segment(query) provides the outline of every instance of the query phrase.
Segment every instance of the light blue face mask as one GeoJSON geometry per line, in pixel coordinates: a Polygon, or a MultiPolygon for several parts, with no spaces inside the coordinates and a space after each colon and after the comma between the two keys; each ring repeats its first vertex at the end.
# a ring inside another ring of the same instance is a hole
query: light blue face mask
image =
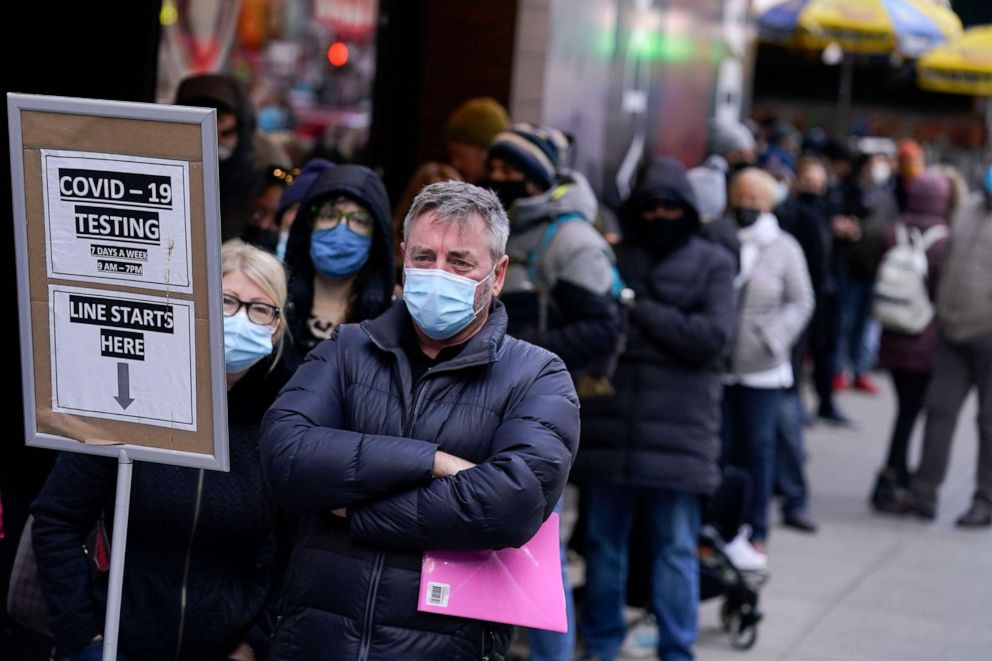
{"type": "Polygon", "coordinates": [[[984,180],[984,189],[987,194],[992,195],[992,166],[986,169],[984,180]]]}
{"type": "Polygon", "coordinates": [[[329,279],[341,279],[349,277],[359,272],[368,259],[373,238],[360,235],[350,230],[345,222],[340,222],[335,228],[312,231],[310,256],[316,270],[329,279]]]}
{"type": "Polygon", "coordinates": [[[403,298],[409,312],[419,328],[430,338],[436,340],[445,340],[451,338],[469,325],[477,316],[482,309],[475,309],[475,294],[478,286],[486,282],[495,271],[495,267],[480,281],[457,275],[438,269],[424,269],[408,268],[404,269],[404,279],[403,298]]]}
{"type": "Polygon", "coordinates": [[[224,319],[225,357],[226,370],[229,375],[245,371],[272,352],[272,326],[264,326],[251,322],[243,310],[234,315],[224,319]]]}

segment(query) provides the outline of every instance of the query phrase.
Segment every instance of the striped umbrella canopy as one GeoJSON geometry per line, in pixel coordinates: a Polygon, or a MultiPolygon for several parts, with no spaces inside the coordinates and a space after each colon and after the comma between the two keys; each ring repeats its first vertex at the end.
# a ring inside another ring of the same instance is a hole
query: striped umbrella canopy
{"type": "Polygon", "coordinates": [[[984,25],[971,28],[953,42],[937,48],[923,56],[917,63],[917,80],[920,87],[933,91],[980,96],[992,96],[992,25],[984,25]]]}
{"type": "Polygon", "coordinates": [[[844,53],[881,56],[901,55],[905,57],[915,58],[959,35],[962,30],[961,20],[951,11],[928,0],[787,0],[763,12],[757,19],[759,34],[763,40],[780,43],[803,50],[822,50],[832,44],[837,44],[844,53]]]}

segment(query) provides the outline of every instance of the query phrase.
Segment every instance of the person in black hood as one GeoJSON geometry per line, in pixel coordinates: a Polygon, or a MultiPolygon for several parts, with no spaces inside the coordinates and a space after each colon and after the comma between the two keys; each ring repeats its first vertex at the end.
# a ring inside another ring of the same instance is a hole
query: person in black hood
{"type": "Polygon", "coordinates": [[[213,108],[217,110],[218,148],[222,240],[240,236],[249,215],[255,176],[255,153],[252,139],[256,128],[256,118],[251,100],[243,84],[235,77],[224,74],[202,74],[186,78],[179,85],[175,99],[177,105],[213,108]]]}
{"type": "Polygon", "coordinates": [[[581,626],[590,656],[615,658],[625,635],[623,612],[629,542],[639,508],[649,528],[641,533],[649,539],[652,573],[651,603],[659,625],[659,658],[690,658],[697,633],[698,571],[695,546],[701,519],[700,497],[712,494],[719,484],[721,372],[736,321],[733,259],[726,250],[699,236],[700,224],[694,193],[682,164],[666,157],[648,164],[622,211],[625,240],[618,248],[618,262],[623,279],[635,292],[627,344],[614,377],[615,394],[583,400],[581,445],[571,477],[582,484],[586,517],[587,598],[581,626]]]}
{"type": "Polygon", "coordinates": [[[297,364],[321,341],[330,337],[336,327],[343,323],[355,323],[378,316],[390,306],[394,285],[394,262],[388,197],[381,179],[369,169],[359,165],[340,165],[323,171],[310,188],[291,228],[286,248],[285,260],[290,276],[287,318],[297,364]]]}

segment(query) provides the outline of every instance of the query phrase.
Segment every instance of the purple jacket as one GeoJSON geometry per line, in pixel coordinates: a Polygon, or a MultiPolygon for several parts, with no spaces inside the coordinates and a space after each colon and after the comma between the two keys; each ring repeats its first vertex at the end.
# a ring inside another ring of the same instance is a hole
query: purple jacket
{"type": "MultiPolygon", "coordinates": [[[[922,232],[936,225],[946,225],[951,195],[949,182],[945,177],[926,172],[912,181],[909,187],[905,211],[896,218],[896,223],[901,222],[912,228],[917,228],[922,232]]],[[[935,318],[925,330],[916,335],[908,335],[886,330],[882,334],[879,352],[879,364],[888,369],[919,372],[929,372],[933,367],[939,333],[939,324],[935,318]]],[[[935,300],[942,262],[947,246],[947,238],[941,238],[927,251],[928,265],[927,283],[931,300],[935,300]]],[[[894,223],[886,229],[883,244],[883,253],[896,243],[894,223]]]]}

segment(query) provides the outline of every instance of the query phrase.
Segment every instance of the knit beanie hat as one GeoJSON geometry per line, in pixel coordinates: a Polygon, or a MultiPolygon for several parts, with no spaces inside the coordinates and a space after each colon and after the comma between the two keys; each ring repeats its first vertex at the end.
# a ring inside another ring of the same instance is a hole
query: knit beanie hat
{"type": "Polygon", "coordinates": [[[724,155],[744,149],[753,149],[756,143],[753,134],[743,123],[737,121],[725,119],[719,120],[715,119],[710,122],[709,131],[709,154],[724,155]]]}
{"type": "Polygon", "coordinates": [[[490,97],[478,97],[467,100],[450,115],[443,129],[444,139],[448,142],[469,144],[484,149],[488,149],[492,140],[496,135],[510,126],[509,118],[506,110],[499,102],[490,97]]]}
{"type": "Polygon", "coordinates": [[[546,189],[550,188],[555,177],[562,154],[562,150],[567,148],[568,141],[562,132],[555,129],[528,124],[515,124],[511,130],[500,133],[494,138],[490,147],[488,157],[504,159],[513,167],[523,172],[526,178],[546,189]]]}
{"type": "Polygon", "coordinates": [[[293,183],[285,189],[280,199],[277,209],[276,216],[281,217],[282,213],[294,204],[300,203],[304,200],[309,189],[323,171],[335,165],[331,162],[324,159],[316,158],[306,163],[299,174],[293,179],[293,183]]]}

